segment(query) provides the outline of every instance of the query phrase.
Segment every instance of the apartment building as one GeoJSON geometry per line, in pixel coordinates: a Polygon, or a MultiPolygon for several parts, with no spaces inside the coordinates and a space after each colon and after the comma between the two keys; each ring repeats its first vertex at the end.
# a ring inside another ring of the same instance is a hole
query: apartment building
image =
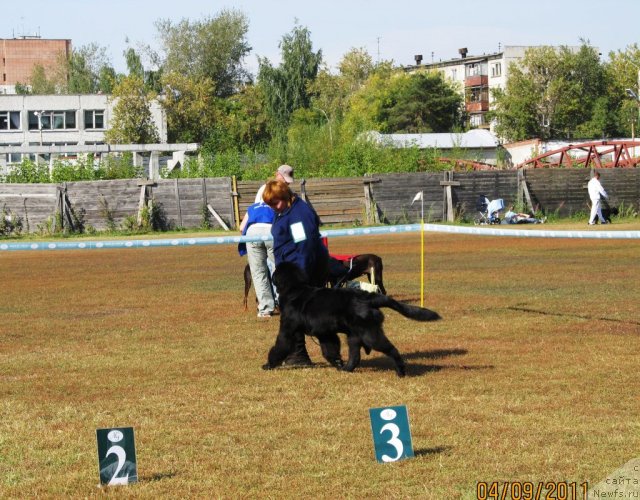
{"type": "Polygon", "coordinates": [[[9,94],[15,94],[15,87],[16,83],[29,84],[33,69],[37,65],[43,66],[45,74],[57,65],[59,57],[63,56],[68,58],[71,52],[71,39],[44,39],[37,36],[23,36],[11,39],[0,39],[0,52],[2,59],[2,78],[0,82],[0,93],[9,94]]]}
{"type": "Polygon", "coordinates": [[[436,70],[441,72],[445,78],[457,84],[457,86],[464,95],[465,109],[468,116],[468,123],[471,128],[490,128],[490,124],[486,117],[492,103],[491,90],[495,88],[504,88],[508,77],[509,65],[523,58],[528,46],[505,46],[503,50],[495,53],[478,55],[469,55],[467,47],[459,49],[459,58],[449,60],[427,63],[423,63],[421,54],[415,56],[416,64],[404,68],[409,72],[424,69],[436,70]]]}

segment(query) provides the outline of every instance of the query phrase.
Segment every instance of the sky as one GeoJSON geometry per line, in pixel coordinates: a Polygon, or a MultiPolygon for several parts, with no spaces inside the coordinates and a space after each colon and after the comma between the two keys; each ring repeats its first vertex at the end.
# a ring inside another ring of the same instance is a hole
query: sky
{"type": "Polygon", "coordinates": [[[353,48],[364,48],[375,61],[392,60],[398,65],[414,65],[414,56],[421,53],[424,63],[459,58],[458,49],[466,46],[469,56],[498,52],[507,45],[580,45],[581,38],[598,48],[604,61],[611,51],[623,51],[630,45],[640,42],[640,0],[463,0],[239,0],[229,1],[163,0],[31,0],[20,2],[0,0],[4,4],[0,18],[0,39],[37,34],[43,38],[71,39],[74,48],[94,43],[106,49],[112,65],[119,73],[126,70],[123,53],[128,46],[135,48],[146,44],[158,50],[156,20],[169,19],[175,23],[183,19],[196,20],[214,16],[224,9],[235,9],[245,14],[250,22],[246,40],[253,49],[243,62],[254,75],[258,68],[257,56],[266,57],[276,66],[280,61],[279,42],[298,24],[309,29],[314,50],[322,50],[324,61],[334,73],[343,55],[353,48]]]}

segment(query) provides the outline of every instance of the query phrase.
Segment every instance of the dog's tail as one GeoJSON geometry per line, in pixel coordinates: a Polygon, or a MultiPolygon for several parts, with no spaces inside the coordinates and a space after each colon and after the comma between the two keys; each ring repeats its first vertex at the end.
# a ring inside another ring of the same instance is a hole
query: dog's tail
{"type": "Polygon", "coordinates": [[[377,308],[384,307],[390,308],[408,318],[419,321],[433,321],[441,319],[441,316],[436,312],[429,309],[399,302],[388,296],[379,294],[370,294],[371,296],[369,302],[372,306],[377,308]]]}

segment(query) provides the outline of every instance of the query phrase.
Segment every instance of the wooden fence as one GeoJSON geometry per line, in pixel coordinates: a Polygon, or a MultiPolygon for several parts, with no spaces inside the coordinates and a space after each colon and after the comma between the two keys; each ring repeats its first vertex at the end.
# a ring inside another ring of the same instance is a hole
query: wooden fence
{"type": "MultiPolygon", "coordinates": [[[[491,199],[503,198],[506,206],[519,203],[547,214],[569,215],[590,210],[586,186],[592,171],[585,169],[532,169],[484,171],[394,174],[384,174],[361,178],[315,179],[296,181],[293,189],[310,202],[325,224],[365,225],[380,223],[394,224],[419,222],[422,203],[411,203],[417,192],[423,191],[425,220],[431,222],[473,219],[476,215],[475,203],[481,193],[491,199]]],[[[235,230],[248,205],[254,202],[255,194],[262,183],[258,181],[240,181],[230,178],[208,178],[204,179],[178,179],[151,181],[139,179],[51,184],[0,184],[0,205],[22,219],[25,231],[36,232],[39,226],[56,221],[71,224],[69,213],[81,214],[85,224],[102,231],[110,226],[121,227],[127,218],[139,218],[143,207],[153,200],[168,228],[197,228],[208,220],[211,227],[235,230]]],[[[600,169],[602,183],[610,195],[610,206],[640,209],[640,169],[634,168],[600,169]]]]}

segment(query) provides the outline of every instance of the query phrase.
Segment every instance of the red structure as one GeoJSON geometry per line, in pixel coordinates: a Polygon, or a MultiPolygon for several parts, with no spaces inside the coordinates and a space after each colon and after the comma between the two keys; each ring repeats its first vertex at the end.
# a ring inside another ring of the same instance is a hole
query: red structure
{"type": "Polygon", "coordinates": [[[601,168],[634,167],[640,164],[640,157],[634,155],[637,147],[640,152],[640,141],[628,140],[615,140],[611,141],[600,141],[588,142],[575,145],[571,144],[562,148],[546,152],[520,164],[515,168],[569,167],[586,167],[601,168]]]}

